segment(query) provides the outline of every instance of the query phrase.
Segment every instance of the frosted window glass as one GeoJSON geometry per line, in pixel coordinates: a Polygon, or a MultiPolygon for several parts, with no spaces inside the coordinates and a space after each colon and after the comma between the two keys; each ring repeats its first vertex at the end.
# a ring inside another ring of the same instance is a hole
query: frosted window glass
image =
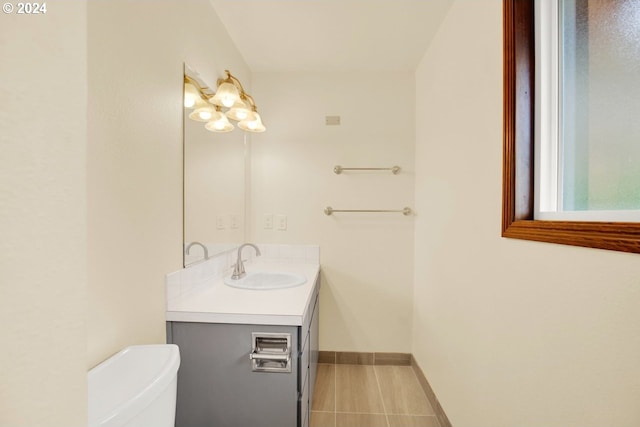
{"type": "Polygon", "coordinates": [[[560,107],[561,111],[561,209],[566,211],[593,210],[640,210],[640,0],[564,0],[561,9],[560,107]]]}

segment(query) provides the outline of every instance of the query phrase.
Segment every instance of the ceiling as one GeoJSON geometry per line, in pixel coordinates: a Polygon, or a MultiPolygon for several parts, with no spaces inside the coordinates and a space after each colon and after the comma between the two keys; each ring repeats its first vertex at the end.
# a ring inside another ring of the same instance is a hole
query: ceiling
{"type": "Polygon", "coordinates": [[[452,0],[210,0],[234,42],[253,72],[327,71],[332,72],[361,71],[414,71],[450,7],[452,0]]]}

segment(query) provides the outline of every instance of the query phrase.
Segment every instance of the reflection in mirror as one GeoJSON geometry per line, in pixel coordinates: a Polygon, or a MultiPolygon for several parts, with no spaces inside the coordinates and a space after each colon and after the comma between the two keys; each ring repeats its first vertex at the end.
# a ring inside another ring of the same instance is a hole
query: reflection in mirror
{"type": "Polygon", "coordinates": [[[185,100],[183,119],[184,178],[184,238],[183,251],[185,267],[203,260],[207,257],[236,247],[245,240],[245,133],[238,130],[224,133],[208,131],[204,122],[194,120],[189,117],[199,106],[209,105],[203,98],[213,96],[214,90],[202,80],[194,70],[185,65],[185,84],[185,100]],[[193,95],[199,98],[196,103],[192,103],[193,95]],[[199,92],[204,96],[198,97],[199,92]]]}

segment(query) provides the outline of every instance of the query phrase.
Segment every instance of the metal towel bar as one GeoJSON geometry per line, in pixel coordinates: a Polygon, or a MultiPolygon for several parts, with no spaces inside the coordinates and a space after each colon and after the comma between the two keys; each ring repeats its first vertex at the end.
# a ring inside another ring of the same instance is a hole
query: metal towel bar
{"type": "Polygon", "coordinates": [[[324,213],[329,216],[336,212],[343,213],[401,213],[406,216],[411,215],[413,211],[410,207],[405,207],[401,210],[340,210],[334,209],[329,206],[324,209],[324,213]]]}
{"type": "Polygon", "coordinates": [[[336,174],[340,174],[344,171],[352,170],[359,171],[385,171],[389,170],[390,171],[395,175],[399,173],[401,169],[399,166],[395,166],[388,168],[351,168],[343,167],[339,165],[338,165],[334,167],[334,173],[336,174]]]}

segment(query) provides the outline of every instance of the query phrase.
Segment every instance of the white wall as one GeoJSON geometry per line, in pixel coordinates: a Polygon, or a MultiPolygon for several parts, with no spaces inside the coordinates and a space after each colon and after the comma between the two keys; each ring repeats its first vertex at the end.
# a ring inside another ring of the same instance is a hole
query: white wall
{"type": "Polygon", "coordinates": [[[456,1],[417,70],[416,210],[426,213],[416,218],[413,352],[430,381],[445,411],[455,427],[544,426],[639,426],[639,386],[640,263],[637,255],[500,238],[501,210],[502,116],[502,2],[498,0],[456,1]]]}
{"type": "Polygon", "coordinates": [[[321,295],[320,346],[323,350],[350,351],[388,351],[409,352],[410,344],[413,255],[413,218],[395,214],[339,214],[329,217],[322,212],[326,206],[342,209],[400,209],[405,206],[413,207],[414,101],[414,73],[388,73],[256,73],[253,79],[254,95],[267,129],[266,133],[252,135],[252,240],[261,243],[319,244],[321,249],[322,281],[321,295]],[[349,167],[389,167],[396,164],[404,169],[397,177],[388,172],[333,174],[334,165],[349,167]],[[263,229],[264,214],[285,214],[288,220],[286,231],[263,229]],[[326,115],[340,115],[342,124],[338,126],[325,126],[326,115]]]}
{"type": "Polygon", "coordinates": [[[2,322],[0,364],[0,426],[86,426],[86,370],[129,344],[164,342],[164,274],[179,269],[182,262],[182,67],[185,60],[208,81],[215,81],[227,67],[246,82],[250,73],[207,1],[174,2],[49,2],[46,16],[3,15],[0,30],[0,70],[2,167],[0,171],[0,272],[0,318],[2,322]]]}
{"type": "Polygon", "coordinates": [[[249,71],[207,0],[157,2],[113,0],[106,2],[91,2],[88,7],[89,121],[88,175],[89,305],[88,330],[88,368],[93,366],[126,345],[165,342],[165,300],[164,275],[182,267],[182,107],[183,61],[199,72],[204,80],[214,85],[227,67],[243,81],[249,81],[249,71]]]}
{"type": "Polygon", "coordinates": [[[86,3],[82,1],[62,2],[49,2],[46,15],[33,16],[2,13],[0,20],[0,167],[0,371],[0,425],[15,427],[51,426],[70,427],[86,425],[86,228],[85,179],[87,79],[86,72],[86,3]]]}

